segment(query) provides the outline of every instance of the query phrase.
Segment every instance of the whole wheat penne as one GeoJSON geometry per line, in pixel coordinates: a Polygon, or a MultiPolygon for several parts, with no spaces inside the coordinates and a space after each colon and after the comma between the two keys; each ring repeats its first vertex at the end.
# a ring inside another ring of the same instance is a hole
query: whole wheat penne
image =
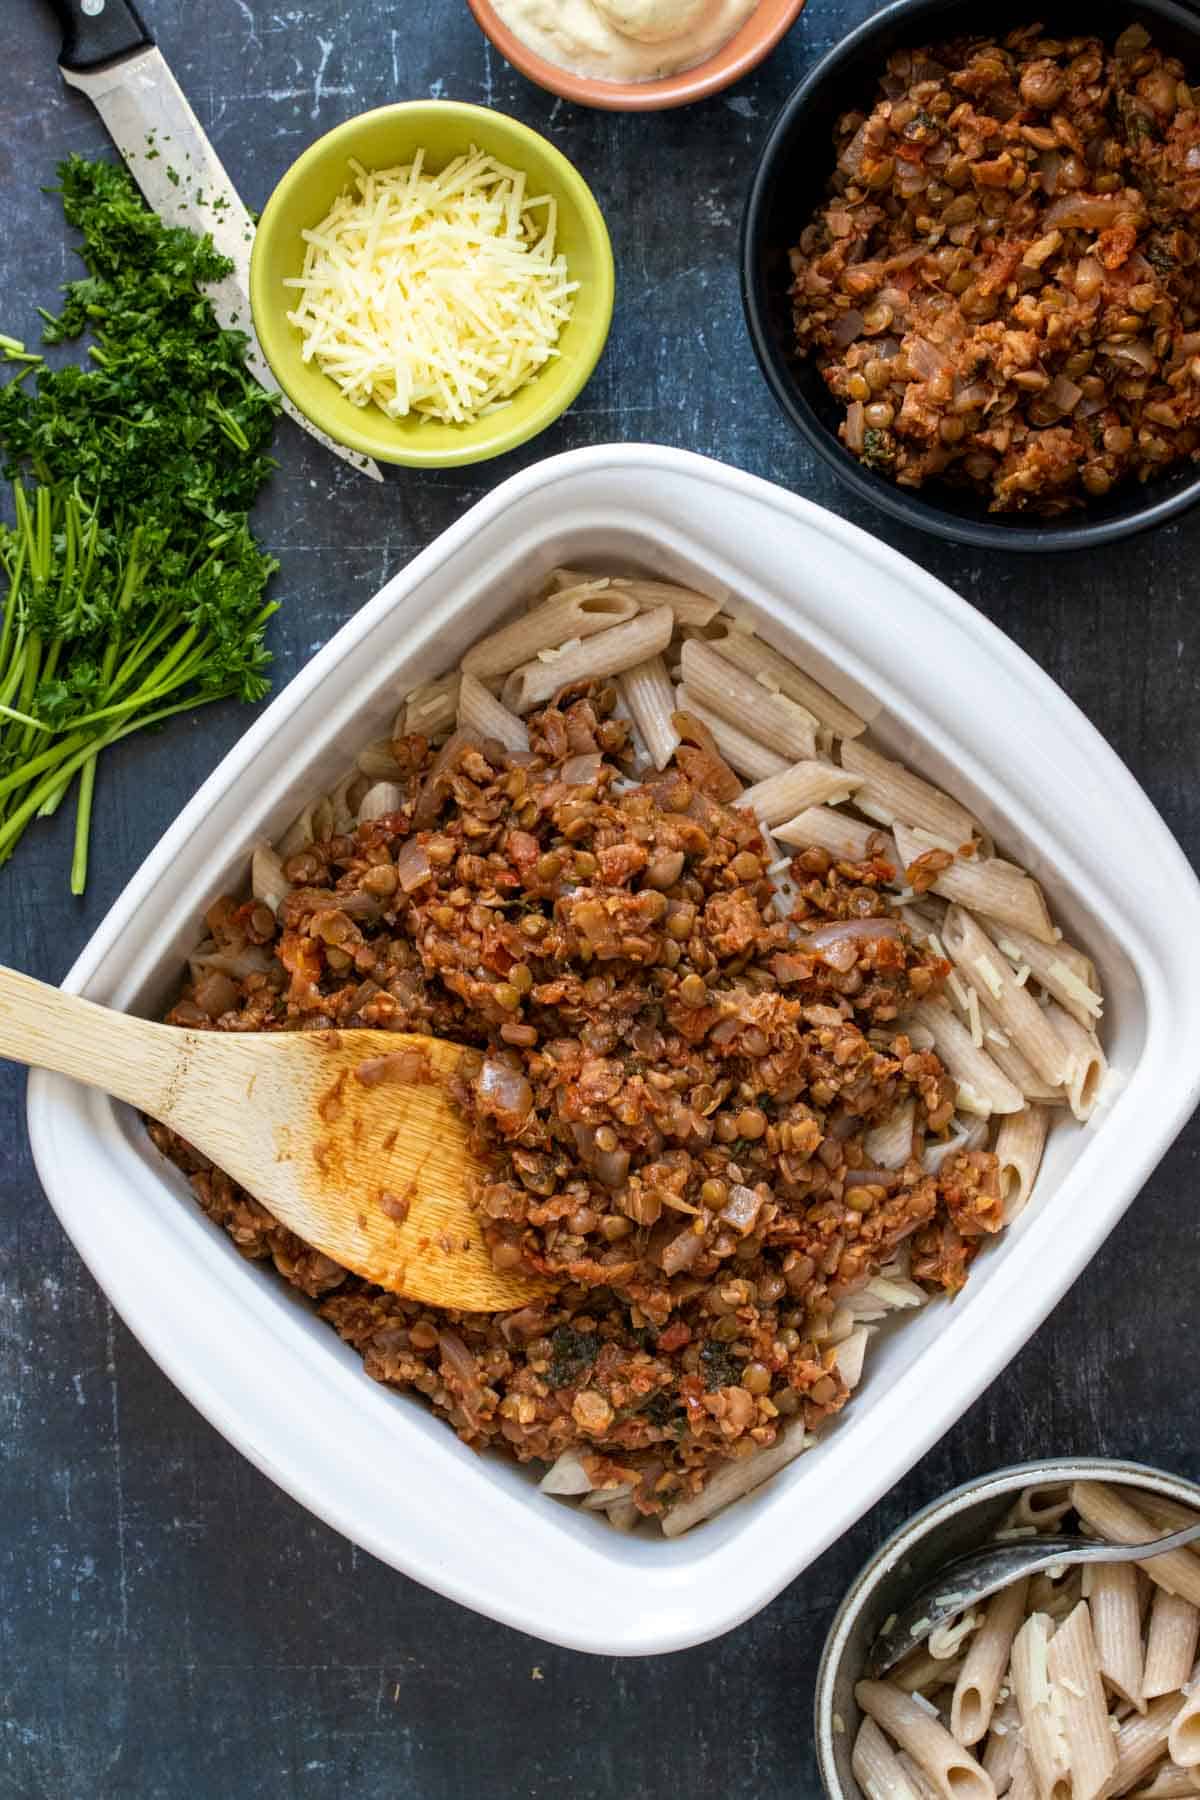
{"type": "Polygon", "coordinates": [[[934,1657],[929,1649],[928,1641],[909,1654],[888,1678],[905,1692],[931,1693],[941,1688],[953,1685],[961,1671],[962,1658],[947,1659],[934,1657]]]}
{"type": "Polygon", "coordinates": [[[995,1800],[995,1788],[975,1758],[960,1746],[945,1728],[914,1699],[888,1682],[862,1681],[854,1691],[860,1708],[897,1742],[926,1773],[943,1800],[995,1800]]]}
{"type": "Polygon", "coordinates": [[[647,578],[613,577],[611,586],[633,599],[643,612],[665,605],[669,606],[678,624],[703,627],[715,618],[721,607],[721,602],[683,585],[647,578]]]}
{"type": "Polygon", "coordinates": [[[1142,1688],[1144,1696],[1149,1699],[1180,1690],[1189,1678],[1195,1662],[1200,1635],[1200,1609],[1190,1602],[1157,1587],[1153,1596],[1147,1633],[1142,1688]]]}
{"type": "Polygon", "coordinates": [[[1114,1736],[1109,1726],[1107,1703],[1101,1680],[1088,1605],[1081,1601],[1056,1631],[1048,1647],[1048,1671],[1057,1691],[1056,1697],[1067,1745],[1071,1800],[1102,1800],[1118,1765],[1114,1736]]]}
{"type": "Polygon", "coordinates": [[[1013,1583],[993,1596],[987,1604],[984,1621],[971,1643],[955,1688],[951,1714],[951,1730],[957,1741],[968,1747],[977,1744],[987,1735],[1001,1684],[1009,1662],[1013,1640],[1024,1617],[1028,1582],[1024,1579],[1013,1583]]]}
{"type": "Polygon", "coordinates": [[[1072,1509],[1069,1484],[1058,1482],[1032,1486],[1023,1490],[1005,1518],[1005,1528],[1030,1528],[1039,1533],[1052,1534],[1061,1521],[1072,1509]]]}
{"type": "Polygon", "coordinates": [[[802,848],[821,848],[839,861],[862,862],[877,854],[895,866],[898,858],[894,842],[889,834],[877,827],[865,824],[827,807],[808,807],[794,818],[773,827],[775,836],[784,842],[802,848]]]}
{"type": "Polygon", "coordinates": [[[678,1536],[752,1491],[814,1444],[816,1440],[804,1427],[803,1420],[797,1419],[785,1426],[773,1444],[758,1450],[748,1457],[723,1463],[697,1496],[678,1502],[662,1519],[662,1534],[669,1538],[678,1536]]]}
{"type": "Polygon", "coordinates": [[[1025,1100],[1019,1089],[1002,1072],[986,1052],[974,1044],[969,1031],[958,1019],[947,1002],[940,998],[926,998],[911,1004],[906,1017],[932,1033],[937,1054],[958,1086],[960,1108],[986,1117],[993,1113],[1016,1113],[1024,1106],[1025,1100]]]}
{"type": "Polygon", "coordinates": [[[722,757],[738,774],[759,783],[784,772],[787,767],[786,759],[703,704],[685,687],[681,685],[675,689],[676,708],[690,714],[709,730],[722,757]]]}
{"type": "Polygon", "coordinates": [[[1048,1676],[1048,1647],[1053,1634],[1053,1624],[1044,1614],[1034,1613],[1027,1619],[1014,1640],[1011,1663],[1013,1691],[1018,1702],[1024,1740],[1041,1800],[1067,1800],[1070,1792],[1066,1741],[1063,1735],[1048,1676]]]}
{"type": "Polygon", "coordinates": [[[432,740],[451,731],[456,721],[459,675],[456,671],[419,686],[408,694],[395,722],[392,737],[420,735],[432,740]]]}
{"type": "MultiPolygon", "coordinates": [[[[1132,1545],[1151,1542],[1158,1532],[1154,1523],[1115,1488],[1105,1483],[1077,1482],[1071,1488],[1072,1503],[1082,1519],[1100,1536],[1114,1543],[1132,1545]]],[[[1139,1564],[1156,1584],[1196,1605],[1200,1605],[1200,1560],[1187,1549],[1166,1552],[1139,1564]]]]}
{"type": "Polygon", "coordinates": [[[941,1800],[940,1792],[926,1773],[907,1752],[902,1750],[897,1754],[897,1760],[914,1790],[919,1800],[941,1800]]]}
{"type": "Polygon", "coordinates": [[[1114,1796],[1125,1794],[1135,1787],[1166,1751],[1171,1727],[1185,1702],[1185,1695],[1178,1693],[1160,1697],[1150,1702],[1144,1714],[1133,1714],[1124,1722],[1116,1736],[1118,1758],[1116,1771],[1109,1792],[1114,1796]]]}
{"type": "Polygon", "coordinates": [[[981,833],[981,828],[966,808],[927,782],[911,773],[902,763],[890,760],[861,742],[847,741],[841,746],[841,766],[863,778],[854,805],[868,817],[889,826],[897,822],[932,833],[957,848],[981,833]]]}
{"type": "Polygon", "coordinates": [[[1134,1789],[1133,1800],[1191,1800],[1200,1789],[1195,1771],[1178,1767],[1170,1762],[1164,1762],[1154,1771],[1146,1785],[1134,1789]]]}
{"type": "Polygon", "coordinates": [[[736,625],[723,618],[715,620],[705,633],[705,639],[717,653],[753,678],[763,677],[777,686],[778,691],[805,708],[825,727],[841,738],[857,738],[866,728],[866,721],[856,712],[796,665],[791,659],[774,649],[753,633],[738,629],[736,625]]]}
{"type": "Polygon", "coordinates": [[[1062,941],[1046,944],[1016,927],[1004,927],[991,923],[986,926],[997,945],[1017,968],[1028,966],[1032,977],[1084,1027],[1094,1027],[1103,1010],[1103,1000],[1094,966],[1085,953],[1062,941]]]}
{"type": "MultiPolygon", "coordinates": [[[[935,893],[972,911],[1003,923],[1018,925],[1040,940],[1052,943],[1054,929],[1041,889],[1024,870],[999,858],[955,857],[947,867],[938,871],[931,884],[935,893]]],[[[895,827],[897,845],[906,869],[933,848],[906,826],[898,823],[895,827]]]]}
{"type": "Polygon", "coordinates": [[[952,905],[947,912],[941,935],[947,954],[978,994],[981,1003],[1003,1033],[1028,1060],[1041,1080],[1052,1086],[1062,1085],[1068,1057],[1062,1038],[1025,987],[1017,984],[1013,970],[975,919],[962,906],[952,905]]]}
{"type": "Polygon", "coordinates": [[[1175,1716],[1168,1735],[1168,1748],[1172,1761],[1178,1766],[1189,1769],[1200,1766],[1200,1686],[1194,1684],[1191,1691],[1187,1693],[1184,1703],[1175,1716]]]}
{"type": "Polygon", "coordinates": [[[585,572],[559,566],[548,572],[535,596],[535,603],[540,603],[567,589],[579,587],[591,583],[598,587],[607,585],[612,578],[602,576],[598,577],[585,572]]]}
{"type": "Polygon", "coordinates": [[[560,592],[533,611],[518,618],[474,644],[462,659],[462,670],[479,678],[506,674],[537,657],[539,652],[552,650],[570,642],[603,633],[637,617],[639,609],[631,596],[615,591],[611,583],[586,581],[581,587],[560,592]]]}
{"type": "MultiPolygon", "coordinates": [[[[1160,1535],[1166,1535],[1175,1531],[1184,1529],[1200,1521],[1200,1513],[1178,1502],[1157,1494],[1138,1491],[1138,1509],[1160,1529],[1160,1535]]],[[[1200,1559],[1200,1552],[1194,1544],[1187,1552],[1200,1559]]]]}
{"type": "Polygon", "coordinates": [[[780,692],[772,692],[716,654],[705,642],[691,638],[683,643],[681,662],[683,681],[693,698],[785,758],[788,763],[814,758],[817,721],[812,713],[780,692]]]}
{"type": "Polygon", "coordinates": [[[1084,1584],[1092,1615],[1092,1624],[1101,1674],[1111,1691],[1141,1712],[1146,1711],[1143,1684],[1143,1652],[1137,1572],[1130,1564],[1098,1564],[1087,1569],[1084,1584]]]}
{"type": "Polygon", "coordinates": [[[1010,1694],[994,1707],[981,1760],[985,1772],[992,1780],[998,1796],[1003,1796],[1011,1785],[1018,1757],[1023,1750],[1019,1711],[1015,1698],[1010,1694]]]}
{"type": "Polygon", "coordinates": [[[485,738],[496,739],[511,751],[529,751],[529,735],[525,724],[496,698],[471,674],[463,672],[458,693],[457,721],[459,728],[485,738]]]}
{"type": "Polygon", "coordinates": [[[855,1740],[851,1762],[853,1774],[866,1800],[921,1800],[919,1795],[907,1777],[895,1751],[872,1718],[867,1717],[863,1720],[855,1740]]]}
{"type": "Polygon", "coordinates": [[[779,775],[760,782],[745,791],[736,804],[754,812],[757,817],[769,826],[785,822],[807,807],[837,804],[849,798],[858,784],[858,778],[847,774],[833,764],[817,761],[804,761],[795,764],[779,775]]]}
{"type": "Polygon", "coordinates": [[[656,655],[620,673],[617,685],[654,766],[662,770],[679,744],[680,737],[671,720],[675,707],[674,692],[662,655],[656,655]]]}
{"type": "Polygon", "coordinates": [[[1055,1086],[1042,1080],[1024,1055],[999,1026],[989,1021],[984,1030],[985,1047],[994,1060],[1030,1100],[1049,1105],[1066,1107],[1067,1102],[1066,1090],[1060,1085],[1055,1086]]]}
{"type": "Polygon", "coordinates": [[[536,660],[522,664],[507,676],[500,696],[504,704],[520,715],[549,700],[562,687],[585,680],[614,676],[663,651],[670,640],[674,622],[669,608],[632,616],[632,619],[577,642],[568,642],[553,654],[544,650],[536,660]]]}
{"type": "Polygon", "coordinates": [[[1038,1791],[1031,1758],[1023,1743],[1018,1751],[1008,1792],[1008,1800],[1039,1800],[1038,1791]]]}
{"type": "Polygon", "coordinates": [[[1074,1609],[1082,1597],[1082,1572],[1077,1567],[1060,1574],[1044,1571],[1031,1578],[1028,1600],[1028,1610],[1043,1613],[1056,1625],[1062,1622],[1074,1609]]]}
{"type": "Polygon", "coordinates": [[[863,1143],[868,1165],[889,1170],[902,1168],[913,1154],[913,1133],[915,1114],[915,1101],[911,1099],[894,1109],[887,1119],[864,1135],[863,1143]]]}
{"type": "Polygon", "coordinates": [[[1064,1085],[1072,1112],[1081,1121],[1087,1120],[1094,1110],[1108,1066],[1104,1053],[1094,1032],[1079,1025],[1078,1021],[1052,1001],[1045,1009],[1046,1016],[1067,1051],[1068,1061],[1064,1085]]]}
{"type": "Polygon", "coordinates": [[[1030,1103],[1019,1112],[1002,1117],[993,1149],[999,1165],[1000,1191],[1006,1225],[1011,1224],[1028,1203],[1041,1163],[1051,1115],[1045,1106],[1030,1103]]]}

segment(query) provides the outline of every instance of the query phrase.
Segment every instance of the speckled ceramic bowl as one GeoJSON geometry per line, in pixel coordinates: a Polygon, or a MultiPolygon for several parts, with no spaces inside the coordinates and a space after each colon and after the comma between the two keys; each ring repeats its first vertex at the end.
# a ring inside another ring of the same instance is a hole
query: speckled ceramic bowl
{"type": "Polygon", "coordinates": [[[861,1718],[853,1688],[863,1676],[868,1653],[883,1624],[951,1559],[987,1541],[1020,1490],[1081,1480],[1101,1480],[1113,1486],[1139,1488],[1200,1510],[1200,1484],[1133,1462],[1096,1458],[1063,1458],[1014,1465],[958,1487],[917,1514],[888,1539],[856,1578],[836,1615],[827,1638],[818,1675],[815,1704],[815,1739],[822,1782],[830,1800],[864,1800],[851,1768],[852,1748],[861,1718]]]}
{"type": "Polygon", "coordinates": [[[662,110],[689,104],[720,92],[745,76],[767,56],[799,16],[806,0],[762,0],[741,28],[715,54],[694,66],[658,80],[639,82],[619,82],[577,75],[539,56],[507,27],[491,0],[467,0],[478,23],[491,42],[517,70],[539,86],[563,98],[598,109],[629,111],[662,110]]]}

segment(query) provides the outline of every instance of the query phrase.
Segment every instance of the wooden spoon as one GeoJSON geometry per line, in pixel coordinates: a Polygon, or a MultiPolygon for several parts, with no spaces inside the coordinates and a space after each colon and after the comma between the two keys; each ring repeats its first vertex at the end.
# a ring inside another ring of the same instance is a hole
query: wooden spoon
{"type": "Polygon", "coordinates": [[[461,1046],[422,1036],[372,1031],[249,1033],[196,1032],[120,1014],[0,967],[0,1056],[69,1076],[118,1097],[174,1129],[310,1245],[374,1284],[424,1303],[457,1310],[491,1312],[518,1308],[551,1292],[551,1283],[495,1269],[466,1193],[483,1167],[468,1148],[466,1124],[444,1086],[463,1054],[461,1046]],[[414,1049],[409,1079],[363,1083],[363,1064],[414,1049]]]}

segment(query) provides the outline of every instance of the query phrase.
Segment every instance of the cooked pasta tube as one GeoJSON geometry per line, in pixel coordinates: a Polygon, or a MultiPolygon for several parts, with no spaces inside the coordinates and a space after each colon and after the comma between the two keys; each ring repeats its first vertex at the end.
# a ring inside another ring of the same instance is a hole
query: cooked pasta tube
{"type": "Polygon", "coordinates": [[[1009,1663],[1013,1640],[1024,1617],[1028,1580],[1022,1579],[1001,1590],[989,1600],[982,1625],[972,1640],[955,1687],[951,1713],[951,1732],[960,1743],[969,1747],[978,1743],[987,1735],[1000,1688],[1009,1663]]]}
{"type": "Polygon", "coordinates": [[[925,1771],[943,1800],[995,1800],[995,1788],[979,1764],[919,1702],[887,1682],[861,1681],[854,1691],[860,1708],[912,1756],[915,1762],[925,1771]]]}
{"type": "Polygon", "coordinates": [[[456,721],[459,675],[457,671],[421,685],[409,693],[397,716],[393,732],[394,737],[420,735],[432,740],[451,731],[456,721]]]}
{"type": "Polygon", "coordinates": [[[1039,1533],[1053,1533],[1056,1527],[1072,1509],[1069,1485],[1065,1483],[1052,1483],[1047,1485],[1033,1486],[1022,1491],[1006,1517],[1004,1526],[1009,1530],[1027,1528],[1039,1533]]]}
{"type": "Polygon", "coordinates": [[[1134,1714],[1122,1724],[1116,1738],[1118,1758],[1116,1772],[1109,1791],[1112,1796],[1123,1795],[1135,1787],[1166,1751],[1171,1727],[1185,1702],[1183,1693],[1160,1696],[1150,1703],[1144,1714],[1134,1714]]]}
{"type": "Polygon", "coordinates": [[[1069,1056],[1061,1037],[1024,985],[1018,985],[1011,967],[975,919],[962,906],[952,905],[947,912],[941,935],[948,956],[977,993],[982,1004],[1004,1035],[1028,1060],[1040,1079],[1054,1088],[1062,1084],[1069,1056]]]}
{"type": "Polygon", "coordinates": [[[1180,1768],[1169,1762],[1164,1762],[1152,1775],[1148,1783],[1134,1790],[1134,1800],[1193,1800],[1200,1787],[1200,1780],[1194,1770],[1180,1768]]]}
{"type": "Polygon", "coordinates": [[[1117,1752],[1099,1670],[1088,1605],[1081,1601],[1054,1633],[1048,1648],[1048,1673],[1056,1688],[1055,1704],[1061,1711],[1062,1730],[1066,1738],[1071,1800],[1099,1800],[1106,1794],[1117,1766],[1117,1752]]]}
{"type": "Polygon", "coordinates": [[[751,1491],[814,1444],[817,1440],[805,1430],[803,1419],[796,1419],[784,1427],[774,1443],[742,1459],[722,1463],[697,1496],[678,1502],[662,1519],[662,1534],[669,1538],[678,1536],[751,1491]]]}
{"type": "Polygon", "coordinates": [[[501,698],[505,705],[521,715],[549,700],[561,687],[587,680],[617,675],[666,649],[674,627],[673,614],[664,606],[650,612],[637,614],[625,622],[578,642],[566,642],[557,651],[543,650],[537,659],[513,669],[504,682],[501,698]]]}
{"type": "Polygon", "coordinates": [[[1028,1203],[1041,1163],[1050,1120],[1047,1107],[1030,1103],[1022,1111],[1002,1117],[993,1149],[998,1161],[1001,1199],[1004,1207],[1004,1223],[1010,1225],[1028,1203]]]}
{"type": "MultiPolygon", "coordinates": [[[[944,898],[997,921],[1020,926],[1044,942],[1052,942],[1054,929],[1041,889],[1024,870],[999,858],[964,858],[955,856],[946,867],[935,871],[931,889],[944,898]]],[[[897,844],[906,870],[935,848],[904,824],[894,826],[897,844]]]]}
{"type": "Polygon", "coordinates": [[[1189,1769],[1200,1766],[1200,1687],[1195,1687],[1187,1694],[1182,1706],[1174,1718],[1168,1734],[1168,1748],[1172,1761],[1178,1766],[1189,1769]]]}
{"type": "Polygon", "coordinates": [[[291,884],[284,873],[282,857],[267,844],[259,844],[253,849],[251,865],[251,882],[253,898],[276,912],[291,889],[291,884]]]}
{"type": "Polygon", "coordinates": [[[1083,952],[1064,942],[1045,943],[1014,926],[1004,927],[993,923],[986,926],[997,946],[1019,969],[1024,966],[1042,987],[1083,1026],[1093,1028],[1103,1012],[1103,1000],[1094,966],[1083,952]]]}
{"type": "Polygon", "coordinates": [[[1053,1001],[1045,1010],[1046,1016],[1068,1053],[1067,1073],[1064,1082],[1069,1104],[1076,1118],[1085,1122],[1094,1111],[1108,1065],[1104,1053],[1094,1032],[1083,1027],[1053,1001]]]}
{"type": "Polygon", "coordinates": [[[784,842],[802,848],[819,848],[841,861],[862,862],[877,854],[895,866],[899,862],[894,843],[889,834],[877,827],[864,824],[826,806],[808,807],[795,817],[774,827],[775,836],[784,842]]]}
{"type": "Polygon", "coordinates": [[[993,1059],[1030,1100],[1049,1105],[1066,1106],[1067,1096],[1064,1088],[1043,1081],[1023,1054],[998,1026],[989,1021],[984,1030],[984,1046],[993,1059]]]}
{"type": "Polygon", "coordinates": [[[931,1692],[954,1683],[961,1671],[962,1658],[949,1660],[932,1656],[927,1642],[909,1654],[888,1678],[904,1692],[931,1692]]]}
{"type": "Polygon", "coordinates": [[[915,1100],[911,1099],[894,1109],[888,1118],[865,1134],[863,1144],[868,1163],[873,1167],[891,1170],[902,1168],[913,1154],[913,1134],[916,1106],[915,1100]]]}
{"type": "Polygon", "coordinates": [[[957,1084],[960,1109],[985,1116],[994,1113],[1017,1113],[1025,1104],[1025,1098],[985,1051],[975,1045],[967,1028],[960,1022],[947,1002],[940,998],[927,998],[913,1003],[908,1010],[907,1017],[930,1032],[938,1055],[957,1084]]]}
{"type": "Polygon", "coordinates": [[[906,1775],[897,1754],[872,1718],[868,1717],[863,1720],[856,1737],[851,1760],[852,1772],[866,1800],[920,1800],[920,1796],[906,1775]]]}
{"type": "Polygon", "coordinates": [[[832,764],[818,761],[803,761],[793,765],[779,775],[757,783],[738,798],[737,805],[750,810],[770,827],[787,821],[806,808],[824,805],[835,805],[850,798],[858,784],[858,777],[846,773],[832,764]]]}
{"type": "Polygon", "coordinates": [[[1023,1743],[1018,1752],[1013,1768],[1011,1781],[1008,1791],[1009,1800],[1038,1800],[1038,1791],[1031,1758],[1023,1743]]]}
{"type": "Polygon", "coordinates": [[[463,672],[458,694],[457,721],[459,728],[485,738],[497,739],[509,751],[529,751],[529,736],[525,723],[500,702],[471,674],[463,672]]]}
{"type": "Polygon", "coordinates": [[[859,736],[866,728],[866,720],[802,670],[792,661],[752,633],[738,629],[736,625],[723,618],[715,620],[705,633],[705,639],[719,655],[753,678],[764,677],[783,694],[803,707],[836,736],[849,739],[859,736]]]}
{"type": "Polygon", "coordinates": [[[652,610],[663,605],[669,606],[678,624],[705,627],[720,612],[721,602],[682,585],[654,579],[637,577],[631,578],[613,577],[611,586],[633,599],[642,611],[652,610]]]}
{"type": "Polygon", "coordinates": [[[1190,1602],[1157,1587],[1153,1596],[1146,1641],[1142,1689],[1144,1696],[1149,1699],[1180,1690],[1190,1677],[1200,1640],[1200,1609],[1190,1602]]]}
{"type": "Polygon", "coordinates": [[[669,678],[663,658],[660,653],[626,670],[618,676],[618,688],[655,768],[662,770],[682,740],[672,721],[675,704],[674,690],[669,678]]]}
{"type": "Polygon", "coordinates": [[[358,803],[355,816],[358,824],[378,819],[400,810],[404,803],[404,790],[395,782],[381,781],[371,785],[358,803]]]}
{"type": "Polygon", "coordinates": [[[640,608],[630,595],[616,591],[609,581],[589,581],[574,589],[569,589],[476,642],[462,658],[461,669],[479,679],[506,674],[539,655],[577,639],[584,639],[607,631],[637,617],[640,608]]]}
{"type": "MultiPolygon", "coordinates": [[[[1128,1545],[1151,1542],[1158,1533],[1155,1524],[1114,1487],[1100,1482],[1076,1482],[1071,1487],[1072,1504],[1083,1520],[1098,1535],[1114,1543],[1128,1545]]],[[[1200,1607],[1200,1560],[1186,1548],[1166,1552],[1138,1564],[1157,1585],[1200,1607]]]]}
{"type": "Polygon", "coordinates": [[[1037,1574],[1031,1580],[1028,1601],[1029,1610],[1045,1614],[1056,1626],[1066,1618],[1082,1598],[1082,1573],[1076,1568],[1059,1575],[1046,1571],[1037,1574]]]}
{"type": "Polygon", "coordinates": [[[1012,1686],[1020,1712],[1023,1736],[1038,1791],[1043,1800],[1069,1800],[1070,1786],[1067,1748],[1048,1678],[1048,1648],[1052,1633],[1052,1623],[1044,1614],[1034,1613],[1027,1619],[1014,1640],[1011,1663],[1012,1686]]]}
{"type": "Polygon", "coordinates": [[[1087,1568],[1084,1587],[1092,1613],[1093,1632],[1101,1674],[1110,1689],[1141,1712],[1145,1711],[1143,1680],[1143,1652],[1137,1570],[1130,1564],[1098,1564],[1087,1568]]]}
{"type": "MultiPolygon", "coordinates": [[[[1138,1491],[1138,1509],[1161,1530],[1161,1535],[1167,1535],[1175,1531],[1184,1529],[1200,1521],[1200,1513],[1180,1503],[1160,1495],[1138,1491]]],[[[1196,1547],[1192,1545],[1188,1553],[1200,1557],[1196,1547]]]]}
{"type": "Polygon", "coordinates": [[[935,787],[910,772],[902,763],[892,761],[862,743],[847,740],[841,747],[841,766],[863,778],[854,805],[868,817],[889,826],[897,822],[932,833],[957,848],[981,834],[981,828],[968,810],[935,787]]]}
{"type": "Polygon", "coordinates": [[[897,1759],[899,1764],[914,1790],[919,1800],[941,1800],[940,1792],[925,1772],[906,1751],[899,1751],[897,1759]]]}
{"type": "Polygon", "coordinates": [[[693,698],[791,762],[813,759],[817,721],[812,713],[784,695],[772,692],[725,660],[700,640],[690,639],[683,644],[681,663],[684,684],[693,698]]]}
{"type": "Polygon", "coordinates": [[[1011,1786],[1018,1758],[1023,1749],[1020,1731],[1020,1717],[1015,1697],[1010,1694],[993,1709],[982,1759],[982,1766],[993,1782],[998,1796],[1003,1796],[1011,1786]]]}
{"type": "MultiPolygon", "coordinates": [[[[690,714],[709,730],[722,757],[737,774],[760,783],[784,772],[787,767],[786,759],[701,703],[689,689],[681,685],[675,689],[676,708],[690,714]]],[[[740,796],[736,804],[742,804],[740,796]]]]}

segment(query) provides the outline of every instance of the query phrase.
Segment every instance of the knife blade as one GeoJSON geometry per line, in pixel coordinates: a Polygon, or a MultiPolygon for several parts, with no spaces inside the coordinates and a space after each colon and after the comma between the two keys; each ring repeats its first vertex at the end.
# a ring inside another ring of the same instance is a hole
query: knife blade
{"type": "Polygon", "coordinates": [[[324,447],[375,482],[384,478],[375,461],[337,442],[318,428],[283,394],[261,350],[252,321],[249,294],[249,272],[255,225],[178,83],[129,0],[49,0],[64,33],[58,68],[65,82],[90,98],[149,205],[164,223],[210,234],[217,250],[234,264],[231,274],[205,288],[220,323],[247,335],[246,366],[265,390],[280,395],[283,411],[324,447]]]}

